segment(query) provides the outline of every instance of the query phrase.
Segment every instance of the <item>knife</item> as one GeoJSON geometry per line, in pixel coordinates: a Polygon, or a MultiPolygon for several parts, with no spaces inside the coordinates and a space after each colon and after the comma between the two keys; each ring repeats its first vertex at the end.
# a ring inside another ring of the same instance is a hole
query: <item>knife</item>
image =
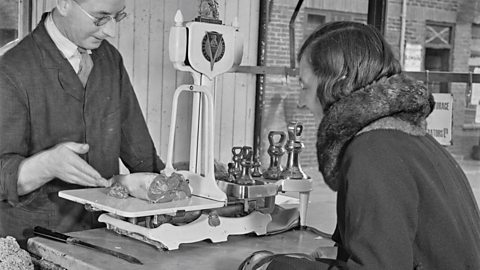
{"type": "Polygon", "coordinates": [[[55,232],[40,226],[36,226],[34,229],[34,235],[41,236],[53,240],[65,243],[88,248],[108,254],[127,261],[134,264],[138,264],[143,265],[141,261],[134,257],[129,255],[112,250],[108,249],[95,245],[82,241],[80,239],[73,237],[57,232],[55,232]]]}

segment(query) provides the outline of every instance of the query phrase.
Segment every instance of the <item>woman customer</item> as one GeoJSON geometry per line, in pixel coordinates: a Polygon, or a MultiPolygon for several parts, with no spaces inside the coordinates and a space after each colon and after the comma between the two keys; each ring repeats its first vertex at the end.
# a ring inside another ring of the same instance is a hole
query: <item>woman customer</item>
{"type": "Polygon", "coordinates": [[[300,101],[320,120],[317,137],[317,153],[319,168],[328,186],[337,193],[337,227],[333,237],[338,247],[337,259],[329,263],[289,256],[271,256],[269,260],[264,258],[263,269],[413,269],[449,270],[454,269],[480,269],[480,217],[478,207],[468,181],[461,168],[447,151],[432,137],[426,133],[426,117],[433,111],[434,103],[432,95],[425,86],[404,74],[389,45],[375,28],[361,23],[343,21],[325,24],[308,37],[299,51],[300,75],[302,89],[300,101]]]}

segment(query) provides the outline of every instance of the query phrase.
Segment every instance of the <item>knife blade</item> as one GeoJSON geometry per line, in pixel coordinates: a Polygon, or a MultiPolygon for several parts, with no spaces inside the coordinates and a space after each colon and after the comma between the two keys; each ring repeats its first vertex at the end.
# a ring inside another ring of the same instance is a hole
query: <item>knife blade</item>
{"type": "Polygon", "coordinates": [[[123,253],[105,248],[85,242],[77,238],[73,237],[57,232],[52,231],[46,228],[40,226],[36,226],[33,231],[35,235],[47,238],[53,240],[73,245],[80,246],[102,252],[130,262],[130,263],[144,265],[141,261],[134,257],[123,253]]]}

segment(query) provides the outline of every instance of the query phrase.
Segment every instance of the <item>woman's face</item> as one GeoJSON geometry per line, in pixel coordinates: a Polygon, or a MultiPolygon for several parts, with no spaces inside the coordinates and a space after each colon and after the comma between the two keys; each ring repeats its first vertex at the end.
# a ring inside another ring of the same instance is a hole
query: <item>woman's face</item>
{"type": "Polygon", "coordinates": [[[298,104],[301,109],[307,107],[313,114],[319,123],[323,117],[323,109],[321,104],[317,96],[318,77],[314,74],[310,64],[305,58],[305,55],[301,59],[299,66],[300,81],[301,87],[298,104]]]}

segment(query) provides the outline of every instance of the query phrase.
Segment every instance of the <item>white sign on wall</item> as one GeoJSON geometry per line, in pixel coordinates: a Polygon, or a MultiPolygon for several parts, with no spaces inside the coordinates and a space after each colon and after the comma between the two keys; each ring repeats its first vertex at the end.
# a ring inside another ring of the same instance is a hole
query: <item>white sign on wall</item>
{"type": "Polygon", "coordinates": [[[405,47],[404,58],[404,68],[402,68],[406,71],[421,71],[422,69],[422,45],[420,44],[416,44],[406,43],[405,47]]]}
{"type": "MultiPolygon", "coordinates": [[[[472,90],[470,103],[473,105],[478,105],[480,101],[480,84],[478,83],[472,83],[472,90]]],[[[480,69],[479,67],[475,67],[473,73],[480,73],[480,69]]]]}
{"type": "Polygon", "coordinates": [[[427,132],[437,140],[440,144],[445,145],[452,145],[452,141],[453,109],[453,95],[450,93],[433,93],[435,101],[435,107],[434,109],[427,119],[427,132]]]}
{"type": "MultiPolygon", "coordinates": [[[[480,123],[480,84],[478,83],[472,83],[471,95],[470,104],[472,105],[476,105],[475,122],[476,123],[480,123]]],[[[479,67],[475,67],[473,73],[477,73],[476,74],[480,73],[480,69],[479,67]]]]}

